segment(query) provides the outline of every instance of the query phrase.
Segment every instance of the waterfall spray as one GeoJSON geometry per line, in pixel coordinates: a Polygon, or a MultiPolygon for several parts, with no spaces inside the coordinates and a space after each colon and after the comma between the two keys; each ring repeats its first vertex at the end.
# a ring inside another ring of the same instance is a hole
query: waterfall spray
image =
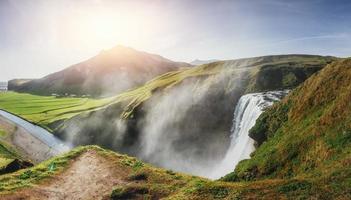
{"type": "Polygon", "coordinates": [[[231,143],[229,148],[224,158],[218,165],[210,176],[210,178],[216,179],[221,177],[225,175],[234,170],[239,161],[250,158],[250,154],[254,151],[254,142],[248,135],[249,131],[254,125],[257,119],[262,112],[264,108],[270,106],[276,101],[278,101],[288,93],[288,91],[269,91],[271,92],[259,93],[255,93],[243,95],[239,100],[237,104],[234,112],[233,123],[231,130],[231,143]]]}

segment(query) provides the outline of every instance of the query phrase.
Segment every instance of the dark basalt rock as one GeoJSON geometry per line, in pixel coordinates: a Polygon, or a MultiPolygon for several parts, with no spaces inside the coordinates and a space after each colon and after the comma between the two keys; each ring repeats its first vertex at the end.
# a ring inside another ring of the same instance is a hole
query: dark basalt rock
{"type": "Polygon", "coordinates": [[[5,167],[1,169],[0,170],[0,175],[10,173],[17,171],[21,169],[25,169],[26,168],[31,167],[34,165],[30,162],[28,161],[24,161],[17,159],[15,159],[11,162],[5,167]]]}

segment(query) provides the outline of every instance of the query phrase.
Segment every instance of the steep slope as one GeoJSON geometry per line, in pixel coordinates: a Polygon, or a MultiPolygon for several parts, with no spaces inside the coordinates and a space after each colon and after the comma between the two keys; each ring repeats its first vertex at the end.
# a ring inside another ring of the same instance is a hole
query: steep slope
{"type": "Polygon", "coordinates": [[[314,73],[336,58],[329,57],[302,55],[279,55],[217,62],[167,73],[152,80],[140,87],[123,93],[117,96],[114,104],[104,109],[79,115],[67,120],[59,127],[55,129],[55,134],[77,145],[84,144],[95,144],[141,158],[156,165],[180,171],[202,175],[206,175],[216,162],[223,157],[230,144],[229,136],[232,123],[232,114],[239,98],[245,93],[272,90],[276,90],[293,88],[314,73]],[[165,162],[171,156],[178,158],[171,162],[165,162]],[[207,166],[206,170],[203,166],[207,166]]]}
{"type": "Polygon", "coordinates": [[[243,180],[258,180],[270,178],[292,178],[305,179],[304,183],[286,188],[286,192],[300,191],[301,196],[307,196],[317,188],[322,191],[319,198],[324,199],[351,199],[350,181],[351,173],[351,84],[351,59],[344,59],[329,65],[306,81],[281,102],[269,109],[260,116],[254,127],[250,132],[250,136],[256,140],[260,146],[253,154],[253,158],[241,162],[232,174],[227,175],[224,179],[228,181],[243,180]]]}
{"type": "Polygon", "coordinates": [[[337,58],[308,55],[278,55],[217,62],[190,68],[184,68],[176,71],[168,72],[149,81],[142,86],[110,98],[93,100],[87,99],[67,98],[71,103],[65,102],[66,98],[57,98],[57,104],[68,105],[63,108],[58,105],[54,107],[38,105],[39,102],[55,103],[55,98],[32,96],[27,97],[39,100],[28,102],[18,97],[14,106],[10,99],[16,98],[17,94],[10,98],[4,97],[0,104],[10,105],[5,108],[12,112],[22,115],[31,117],[32,121],[44,124],[57,136],[75,145],[97,144],[113,150],[135,156],[141,159],[166,168],[206,176],[223,157],[230,144],[230,130],[235,106],[239,98],[245,93],[273,90],[289,89],[293,88],[310,76],[337,58]],[[37,105],[29,110],[23,108],[28,105],[37,105]],[[166,160],[171,156],[178,158],[170,162],[166,160]]]}
{"type": "Polygon", "coordinates": [[[7,144],[1,141],[0,142],[0,175],[9,173],[14,172],[21,169],[29,167],[33,165],[31,162],[25,160],[14,151],[13,150],[11,147],[7,146],[7,144]]]}
{"type": "MultiPolygon", "coordinates": [[[[42,163],[32,168],[26,169],[10,174],[0,176],[0,193],[1,199],[7,200],[22,199],[26,200],[61,199],[87,199],[85,200],[108,199],[118,200],[127,199],[192,199],[196,200],[209,199],[295,199],[306,198],[303,194],[302,188],[312,188],[313,190],[308,194],[307,198],[312,199],[323,199],[324,190],[320,190],[320,186],[315,186],[301,179],[292,179],[288,180],[278,179],[269,179],[260,181],[242,182],[233,183],[218,181],[212,181],[202,178],[173,172],[173,171],[156,168],[137,159],[105,150],[95,146],[86,146],[77,148],[68,153],[42,163]]],[[[339,196],[335,192],[336,200],[339,196]]]]}
{"type": "Polygon", "coordinates": [[[79,147],[60,157],[54,158],[32,168],[20,171],[0,177],[0,194],[3,199],[100,199],[112,196],[116,199],[140,199],[140,197],[152,197],[156,199],[170,195],[186,185],[194,178],[189,176],[155,168],[136,159],[122,155],[93,146],[79,147]]]}
{"type": "Polygon", "coordinates": [[[96,56],[88,60],[69,67],[61,71],[51,74],[40,79],[32,80],[15,80],[9,81],[9,89],[14,91],[27,92],[38,94],[51,95],[52,93],[61,94],[70,94],[83,95],[87,94],[96,96],[101,95],[115,94],[142,84],[156,76],[166,72],[179,69],[181,67],[186,67],[191,66],[188,63],[174,62],[160,56],[139,51],[127,47],[117,46],[109,50],[103,51],[96,56]]]}
{"type": "Polygon", "coordinates": [[[0,175],[13,172],[18,170],[24,168],[32,166],[32,163],[28,161],[24,158],[25,156],[20,154],[15,145],[12,145],[14,144],[10,142],[11,135],[15,128],[8,123],[1,117],[0,118],[0,175]]]}

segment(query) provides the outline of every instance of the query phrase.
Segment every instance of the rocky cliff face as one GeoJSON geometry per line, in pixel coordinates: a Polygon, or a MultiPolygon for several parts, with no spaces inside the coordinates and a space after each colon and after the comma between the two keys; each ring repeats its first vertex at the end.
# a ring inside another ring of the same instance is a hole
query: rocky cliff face
{"type": "Polygon", "coordinates": [[[281,56],[272,56],[217,62],[165,74],[147,83],[142,87],[121,94],[120,98],[124,100],[105,109],[80,115],[64,122],[53,123],[52,127],[57,135],[76,144],[98,144],[105,147],[140,157],[144,160],[166,167],[181,171],[193,173],[201,175],[207,172],[204,166],[212,167],[225,153],[230,143],[229,136],[232,123],[232,115],[237,101],[244,93],[272,90],[276,90],[293,88],[315,72],[321,69],[336,58],[329,57],[299,55],[285,55],[281,56]],[[174,162],[165,162],[170,156],[174,158],[174,162]]]}

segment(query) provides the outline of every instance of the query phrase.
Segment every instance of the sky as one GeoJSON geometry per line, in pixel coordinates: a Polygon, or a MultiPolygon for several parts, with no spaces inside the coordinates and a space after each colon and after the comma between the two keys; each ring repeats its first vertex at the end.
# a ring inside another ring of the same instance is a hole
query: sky
{"type": "Polygon", "coordinates": [[[85,60],[97,54],[102,50],[111,48],[117,45],[127,46],[140,50],[161,55],[172,60],[189,62],[196,59],[231,59],[278,54],[314,54],[347,57],[351,56],[351,0],[345,0],[196,0],[49,0],[0,0],[0,80],[4,81],[16,78],[38,78],[85,60]]]}

